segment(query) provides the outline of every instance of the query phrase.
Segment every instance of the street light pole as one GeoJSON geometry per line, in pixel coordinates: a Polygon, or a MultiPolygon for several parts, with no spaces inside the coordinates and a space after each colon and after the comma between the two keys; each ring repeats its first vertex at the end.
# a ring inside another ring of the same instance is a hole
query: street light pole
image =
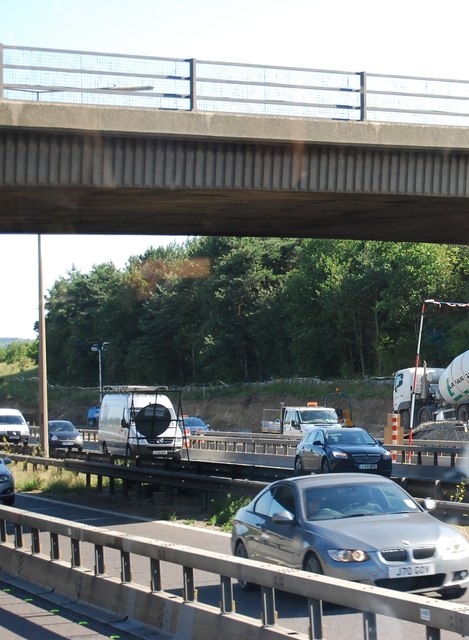
{"type": "Polygon", "coordinates": [[[44,297],[43,278],[42,259],[41,236],[42,235],[38,234],[38,287],[39,309],[39,411],[40,444],[46,458],[49,456],[48,419],[47,373],[46,352],[46,339],[45,320],[44,297]]]}
{"type": "Polygon", "coordinates": [[[91,351],[98,352],[98,359],[99,379],[100,401],[101,403],[103,396],[102,373],[102,352],[106,350],[110,343],[108,342],[95,342],[91,347],[91,351]]]}

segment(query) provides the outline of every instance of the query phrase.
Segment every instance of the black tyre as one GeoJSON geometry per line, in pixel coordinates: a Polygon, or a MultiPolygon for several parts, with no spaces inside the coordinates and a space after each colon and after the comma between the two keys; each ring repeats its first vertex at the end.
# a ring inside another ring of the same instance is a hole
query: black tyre
{"type": "Polygon", "coordinates": [[[452,600],[460,598],[465,595],[467,589],[462,587],[456,586],[453,587],[449,587],[445,589],[438,591],[439,595],[445,600],[452,600]]]}
{"type": "Polygon", "coordinates": [[[298,455],[295,459],[294,466],[295,475],[303,475],[304,473],[304,469],[303,464],[301,459],[298,455]]]}
{"type": "Polygon", "coordinates": [[[321,465],[321,473],[326,474],[331,472],[331,469],[328,460],[325,458],[323,458],[321,465]]]}
{"type": "Polygon", "coordinates": [[[431,410],[426,408],[421,411],[419,418],[419,422],[422,423],[426,422],[430,422],[433,420],[433,416],[431,410]]]}
{"type": "Polygon", "coordinates": [[[465,423],[469,422],[469,406],[467,405],[462,405],[457,408],[457,420],[461,422],[465,423]]]}
{"type": "Polygon", "coordinates": [[[318,574],[323,575],[323,571],[321,567],[320,563],[318,559],[314,554],[310,554],[306,559],[304,563],[304,569],[305,571],[318,574]]]}
{"type": "Polygon", "coordinates": [[[400,412],[401,422],[401,428],[402,426],[404,432],[408,432],[410,428],[410,411],[408,410],[404,410],[400,412]]]}
{"type": "MultiPolygon", "coordinates": [[[[241,542],[239,542],[236,547],[235,556],[238,557],[247,559],[248,557],[247,551],[245,545],[241,542]]],[[[245,580],[238,580],[238,584],[241,589],[245,591],[249,591],[255,589],[257,585],[254,584],[245,580]]]]}

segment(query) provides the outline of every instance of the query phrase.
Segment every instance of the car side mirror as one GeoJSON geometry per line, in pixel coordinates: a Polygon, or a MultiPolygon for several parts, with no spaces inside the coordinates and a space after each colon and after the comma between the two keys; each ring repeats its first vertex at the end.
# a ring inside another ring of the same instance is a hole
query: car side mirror
{"type": "Polygon", "coordinates": [[[129,428],[129,423],[123,418],[122,417],[121,423],[121,427],[124,428],[129,428]]]}
{"type": "Polygon", "coordinates": [[[292,420],[291,423],[291,427],[297,429],[299,428],[299,424],[297,420],[292,420]]]}
{"type": "Polygon", "coordinates": [[[316,440],[313,442],[313,446],[323,446],[323,444],[320,440],[316,440]]]}
{"type": "Polygon", "coordinates": [[[272,522],[276,524],[292,524],[296,520],[295,519],[292,513],[286,510],[285,510],[273,514],[272,518],[272,522]]]}
{"type": "Polygon", "coordinates": [[[3,458],[3,463],[6,465],[8,465],[12,463],[12,460],[10,458],[6,457],[7,458],[3,458]]]}

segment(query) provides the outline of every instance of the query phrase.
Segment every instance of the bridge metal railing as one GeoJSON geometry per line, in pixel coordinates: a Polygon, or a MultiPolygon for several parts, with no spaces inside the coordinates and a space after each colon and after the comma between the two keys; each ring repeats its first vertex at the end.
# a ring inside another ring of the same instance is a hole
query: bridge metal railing
{"type": "Polygon", "coordinates": [[[324,70],[189,59],[13,46],[0,44],[0,99],[25,100],[123,107],[216,112],[358,121],[372,121],[461,126],[469,126],[469,81],[462,80],[369,73],[362,71],[324,70]]]}
{"type": "Polygon", "coordinates": [[[469,610],[467,606],[350,582],[305,572],[142,537],[134,537],[124,533],[7,507],[0,507],[0,563],[2,571],[81,602],[99,604],[102,609],[138,620],[172,636],[179,628],[191,629],[191,640],[201,640],[210,637],[238,638],[247,635],[255,640],[290,638],[320,640],[328,624],[322,613],[323,600],[360,611],[363,618],[362,637],[371,640],[378,639],[377,615],[382,615],[421,625],[422,637],[438,639],[442,631],[449,631],[461,636],[469,636],[469,610]],[[290,630],[278,615],[275,598],[277,589],[306,598],[306,633],[290,630]],[[237,580],[248,581],[260,587],[260,620],[251,616],[235,603],[233,584],[237,580]],[[178,584],[171,584],[163,567],[168,564],[180,567],[178,584]],[[203,589],[209,585],[218,586],[218,595],[203,602],[203,589]],[[106,569],[106,558],[113,557],[111,567],[120,567],[119,573],[106,569]],[[132,572],[139,560],[138,581],[132,572]],[[65,560],[64,547],[69,551],[65,560]],[[116,553],[121,562],[114,560],[116,553]]]}
{"type": "MultiPolygon", "coordinates": [[[[270,482],[293,474],[292,465],[285,467],[284,456],[264,454],[234,454],[229,452],[194,450],[191,463],[186,465],[184,460],[167,465],[164,461],[162,467],[145,465],[145,460],[138,461],[138,466],[126,466],[122,458],[112,456],[110,460],[98,454],[86,454],[86,460],[67,456],[63,459],[11,453],[0,453],[1,457],[7,457],[25,470],[32,468],[33,472],[39,469],[53,467],[85,476],[86,489],[102,493],[107,480],[106,492],[113,496],[119,488],[125,497],[129,497],[130,487],[134,488],[137,499],[152,496],[152,492],[164,490],[168,504],[172,504],[180,488],[193,491],[199,501],[202,514],[208,511],[211,497],[229,494],[234,496],[253,497],[270,482]]],[[[393,478],[417,499],[434,497],[436,505],[434,515],[447,521],[466,525],[469,520],[469,504],[465,482],[459,474],[453,475],[450,467],[397,464],[394,468],[393,478]]]]}

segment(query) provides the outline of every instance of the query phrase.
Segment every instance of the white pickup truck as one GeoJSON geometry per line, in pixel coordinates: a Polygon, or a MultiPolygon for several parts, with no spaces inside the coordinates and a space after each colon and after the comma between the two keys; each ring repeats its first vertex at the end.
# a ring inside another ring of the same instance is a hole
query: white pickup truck
{"type": "Polygon", "coordinates": [[[343,426],[339,419],[335,409],[331,407],[320,406],[315,402],[309,402],[304,406],[284,406],[279,410],[265,409],[263,419],[261,423],[261,433],[268,433],[303,434],[316,427],[328,427],[339,428],[343,426]]]}

